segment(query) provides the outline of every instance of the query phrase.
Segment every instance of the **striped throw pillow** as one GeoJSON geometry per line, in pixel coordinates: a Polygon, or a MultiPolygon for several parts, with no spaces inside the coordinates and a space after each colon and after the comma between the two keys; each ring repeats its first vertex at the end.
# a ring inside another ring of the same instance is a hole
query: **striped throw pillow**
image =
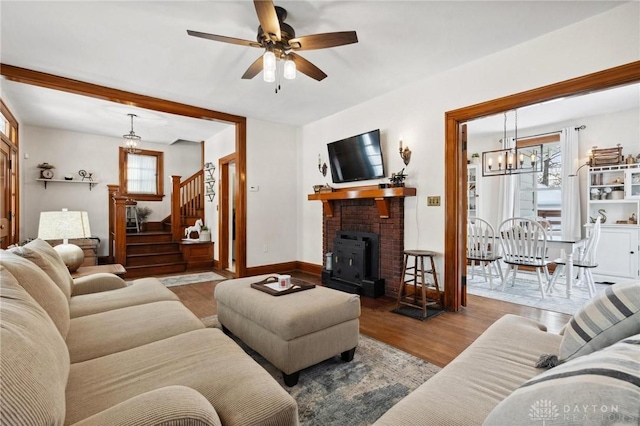
{"type": "Polygon", "coordinates": [[[516,426],[551,425],[637,425],[639,421],[638,401],[640,401],[640,333],[596,352],[570,360],[529,380],[495,407],[484,421],[483,425],[516,426]]]}
{"type": "Polygon", "coordinates": [[[629,336],[640,333],[640,281],[632,283],[616,284],[611,286],[588,302],[585,306],[574,315],[565,329],[563,338],[560,347],[559,360],[564,361],[596,351],[629,336]]]}

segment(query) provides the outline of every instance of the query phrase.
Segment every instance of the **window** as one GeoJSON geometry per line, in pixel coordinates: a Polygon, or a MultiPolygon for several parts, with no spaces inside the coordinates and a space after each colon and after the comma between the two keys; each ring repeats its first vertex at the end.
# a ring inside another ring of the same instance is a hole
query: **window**
{"type": "Polygon", "coordinates": [[[161,201],[164,196],[163,183],[163,153],[158,151],[142,150],[135,153],[129,153],[125,148],[121,147],[119,152],[120,158],[120,192],[136,200],[147,201],[161,201]]]}
{"type": "MultiPolygon", "coordinates": [[[[561,148],[558,136],[554,141],[543,143],[542,162],[542,172],[519,174],[520,196],[520,216],[546,219],[549,223],[553,232],[560,232],[562,223],[561,212],[562,154],[561,148]]],[[[518,148],[523,148],[534,143],[533,140],[518,141],[518,148]]]]}

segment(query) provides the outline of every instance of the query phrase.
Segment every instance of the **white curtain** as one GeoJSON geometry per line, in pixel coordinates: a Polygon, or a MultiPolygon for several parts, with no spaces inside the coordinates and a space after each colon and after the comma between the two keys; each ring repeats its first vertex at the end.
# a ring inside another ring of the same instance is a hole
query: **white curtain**
{"type": "Polygon", "coordinates": [[[128,163],[127,172],[127,189],[128,193],[145,194],[154,194],[157,192],[156,177],[157,173],[156,156],[144,155],[128,154],[127,163],[128,163]]]}
{"type": "Polygon", "coordinates": [[[563,239],[569,239],[580,238],[582,233],[582,228],[580,208],[581,204],[581,194],[579,188],[579,176],[571,176],[577,169],[579,165],[579,160],[578,156],[579,148],[579,133],[574,127],[563,128],[561,132],[560,140],[562,159],[561,217],[562,223],[562,231],[561,235],[563,239]]]}
{"type": "MultiPolygon", "coordinates": [[[[500,177],[498,225],[507,219],[520,216],[520,209],[519,196],[520,188],[518,174],[506,175],[500,177]]],[[[503,145],[503,149],[515,148],[515,138],[507,138],[503,145]]]]}

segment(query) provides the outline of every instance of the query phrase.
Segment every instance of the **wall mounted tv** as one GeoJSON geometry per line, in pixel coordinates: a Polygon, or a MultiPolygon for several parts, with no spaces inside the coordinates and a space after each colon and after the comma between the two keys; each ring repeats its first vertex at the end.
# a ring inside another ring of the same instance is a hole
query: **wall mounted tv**
{"type": "Polygon", "coordinates": [[[338,183],[383,178],[385,177],[385,172],[380,140],[380,131],[377,129],[372,131],[340,140],[328,144],[328,153],[333,182],[338,183]]]}

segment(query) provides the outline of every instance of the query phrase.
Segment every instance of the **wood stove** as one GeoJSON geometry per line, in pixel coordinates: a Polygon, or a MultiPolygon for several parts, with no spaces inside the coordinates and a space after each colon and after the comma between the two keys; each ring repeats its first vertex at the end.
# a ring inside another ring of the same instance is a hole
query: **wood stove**
{"type": "Polygon", "coordinates": [[[379,235],[375,233],[348,231],[341,230],[336,232],[336,237],[333,241],[332,270],[327,274],[323,274],[323,281],[328,287],[352,293],[361,294],[368,297],[376,297],[384,295],[384,279],[379,278],[379,264],[380,252],[379,235]]]}

